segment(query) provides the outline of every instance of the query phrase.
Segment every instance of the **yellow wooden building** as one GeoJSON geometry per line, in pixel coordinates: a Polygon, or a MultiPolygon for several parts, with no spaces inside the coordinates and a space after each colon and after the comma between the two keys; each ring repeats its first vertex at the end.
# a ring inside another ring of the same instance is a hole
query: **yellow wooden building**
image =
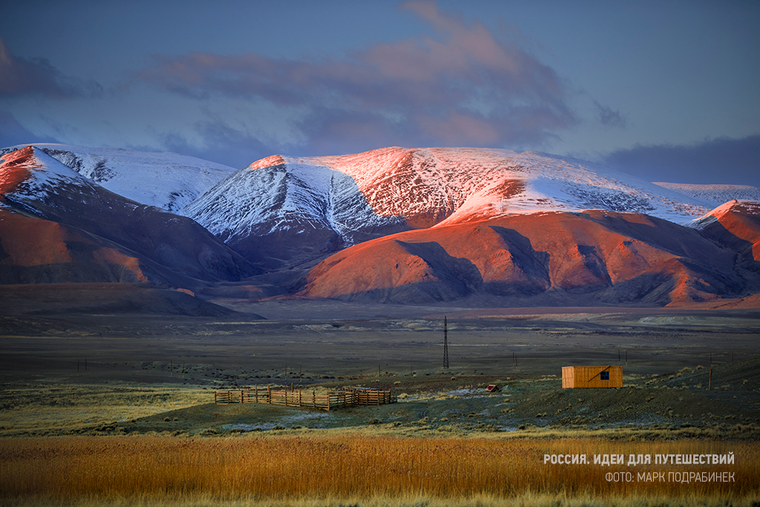
{"type": "Polygon", "coordinates": [[[619,388],[623,386],[623,379],[622,366],[569,366],[567,367],[562,367],[562,385],[563,389],[570,388],[619,388]]]}

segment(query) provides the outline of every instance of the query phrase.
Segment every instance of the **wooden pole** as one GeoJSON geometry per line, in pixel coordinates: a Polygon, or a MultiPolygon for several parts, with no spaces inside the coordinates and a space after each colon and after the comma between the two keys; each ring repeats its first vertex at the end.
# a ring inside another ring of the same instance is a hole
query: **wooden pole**
{"type": "Polygon", "coordinates": [[[174,362],[170,361],[170,377],[173,376],[173,363],[174,362]]]}
{"type": "Polygon", "coordinates": [[[182,366],[182,377],[184,380],[185,376],[185,364],[183,361],[182,366]]]}
{"type": "Polygon", "coordinates": [[[85,358],[84,367],[85,371],[87,371],[87,358],[85,358]]]}
{"type": "Polygon", "coordinates": [[[711,366],[709,373],[708,391],[712,390],[711,389],[711,384],[712,372],[712,368],[711,366]]]}
{"type": "Polygon", "coordinates": [[[444,320],[444,348],[443,367],[447,369],[449,368],[448,342],[447,337],[447,318],[445,315],[444,320]]]}

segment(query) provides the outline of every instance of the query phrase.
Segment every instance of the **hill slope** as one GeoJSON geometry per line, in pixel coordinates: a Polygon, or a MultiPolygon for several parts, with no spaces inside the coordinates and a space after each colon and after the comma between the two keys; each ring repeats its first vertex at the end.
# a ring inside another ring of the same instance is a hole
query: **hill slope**
{"type": "Polygon", "coordinates": [[[554,212],[520,215],[405,232],[371,241],[347,249],[328,258],[309,272],[300,296],[402,303],[448,301],[477,296],[502,296],[517,306],[529,301],[565,305],[594,302],[604,304],[635,303],[660,306],[715,299],[725,295],[737,296],[747,289],[747,282],[734,262],[735,252],[719,246],[694,229],[640,214],[596,211],[578,213],[554,212]]]}

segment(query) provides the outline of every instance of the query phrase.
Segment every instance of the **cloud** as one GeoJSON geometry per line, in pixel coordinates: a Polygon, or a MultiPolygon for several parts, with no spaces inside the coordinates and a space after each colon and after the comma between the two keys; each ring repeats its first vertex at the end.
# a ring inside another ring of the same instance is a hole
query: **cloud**
{"type": "MultiPolygon", "coordinates": [[[[194,143],[181,134],[177,133],[164,134],[160,140],[167,150],[228,165],[235,168],[242,168],[254,161],[272,155],[270,148],[254,137],[234,128],[218,120],[207,119],[196,123],[193,127],[192,131],[205,141],[202,145],[194,143]]],[[[143,147],[133,147],[138,150],[143,147]]]]}
{"type": "Polygon", "coordinates": [[[264,100],[279,107],[303,110],[296,126],[307,136],[304,149],[314,155],[328,151],[348,152],[391,145],[447,145],[492,146],[523,144],[540,144],[558,131],[579,123],[568,106],[565,87],[555,71],[515,45],[498,39],[484,26],[440,10],[433,1],[415,1],[401,6],[434,28],[434,36],[422,36],[391,43],[382,43],[339,59],[322,58],[278,59],[256,54],[229,56],[206,53],[193,53],[178,57],[156,57],[155,64],[136,74],[136,78],[171,92],[202,101],[218,95],[244,100],[264,100]]]}
{"type": "Polygon", "coordinates": [[[630,149],[619,150],[606,155],[604,162],[609,165],[651,181],[658,181],[680,183],[719,184],[746,184],[760,187],[760,134],[737,139],[729,138],[713,139],[690,145],[637,145],[630,149]]]}
{"type": "Polygon", "coordinates": [[[628,123],[627,117],[618,111],[613,110],[608,106],[603,105],[594,100],[593,101],[598,113],[598,121],[604,126],[622,128],[626,128],[628,123]]]}
{"type": "Polygon", "coordinates": [[[52,66],[48,60],[43,58],[27,59],[15,57],[10,52],[1,37],[0,40],[0,98],[25,95],[41,95],[55,99],[67,99],[100,95],[102,91],[101,87],[95,82],[84,83],[64,75],[52,66]]]}
{"type": "Polygon", "coordinates": [[[58,142],[56,139],[45,136],[39,136],[32,133],[20,124],[10,112],[4,111],[0,111],[0,148],[13,146],[21,144],[27,144],[43,142],[58,142]]]}

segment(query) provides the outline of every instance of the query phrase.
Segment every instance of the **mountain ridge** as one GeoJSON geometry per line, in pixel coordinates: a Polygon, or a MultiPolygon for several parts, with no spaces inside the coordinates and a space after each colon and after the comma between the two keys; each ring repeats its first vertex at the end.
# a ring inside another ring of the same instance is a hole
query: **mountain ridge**
{"type": "MultiPolygon", "coordinates": [[[[93,182],[111,191],[136,202],[176,212],[196,199],[217,182],[233,172],[234,168],[196,158],[173,153],[151,152],[105,148],[90,148],[74,145],[46,143],[39,143],[31,145],[93,182]]],[[[25,147],[28,145],[20,145],[0,150],[0,156],[25,147]]]]}
{"type": "Polygon", "coordinates": [[[292,258],[302,262],[316,261],[325,255],[359,242],[406,230],[488,219],[496,216],[551,211],[578,211],[591,208],[643,212],[675,221],[689,221],[709,211],[713,205],[590,163],[532,152],[517,153],[509,150],[473,148],[435,148],[413,149],[390,147],[352,155],[313,157],[291,157],[275,155],[257,161],[222,180],[182,211],[242,253],[259,259],[279,244],[283,245],[281,264],[287,264],[292,258]],[[297,251],[302,233],[312,237],[314,247],[309,253],[297,251]]]}
{"type": "MultiPolygon", "coordinates": [[[[255,161],[244,169],[216,172],[218,179],[177,213],[147,205],[103,188],[95,179],[115,179],[108,164],[75,171],[32,144],[0,155],[0,283],[101,283],[134,284],[181,289],[207,298],[318,298],[406,304],[451,303],[487,305],[636,305],[659,306],[757,304],[760,287],[760,203],[734,200],[718,207],[595,164],[541,153],[477,148],[386,148],[358,154],[322,157],[291,157],[276,155],[255,161]]],[[[172,188],[171,175],[158,186],[164,196],[172,188]]],[[[161,158],[142,167],[164,167],[161,158]]],[[[195,169],[180,169],[186,180],[195,169]]],[[[127,153],[122,160],[137,160],[127,153]]]]}

